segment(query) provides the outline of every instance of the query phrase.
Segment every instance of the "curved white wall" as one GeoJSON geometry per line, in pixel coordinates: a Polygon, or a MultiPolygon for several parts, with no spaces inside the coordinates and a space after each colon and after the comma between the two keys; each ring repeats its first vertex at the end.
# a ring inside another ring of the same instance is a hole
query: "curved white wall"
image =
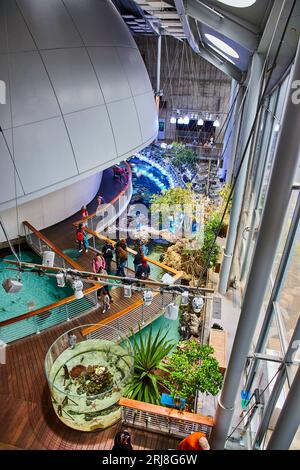
{"type": "MultiPolygon", "coordinates": [[[[26,220],[30,222],[33,226],[39,230],[55,224],[69,217],[81,209],[82,205],[86,205],[94,198],[98,191],[102,180],[102,171],[85,179],[42,197],[21,205],[18,207],[19,229],[20,236],[24,234],[22,222],[26,220]]],[[[4,211],[0,214],[7,230],[8,234],[11,239],[17,238],[18,234],[16,209],[12,208],[4,211]]],[[[0,227],[0,242],[6,241],[2,230],[0,227]]]]}
{"type": "Polygon", "coordinates": [[[62,188],[98,172],[134,154],[155,139],[157,132],[157,114],[151,84],[141,55],[126,25],[110,0],[0,0],[0,79],[5,81],[7,86],[6,105],[0,105],[0,124],[3,131],[0,135],[0,212],[14,206],[16,191],[21,204],[62,188]]]}

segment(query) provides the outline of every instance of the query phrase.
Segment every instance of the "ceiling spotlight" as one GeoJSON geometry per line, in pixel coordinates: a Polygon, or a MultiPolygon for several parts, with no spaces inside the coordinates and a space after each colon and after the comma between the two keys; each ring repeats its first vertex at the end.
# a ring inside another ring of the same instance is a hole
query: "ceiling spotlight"
{"type": "Polygon", "coordinates": [[[188,115],[186,115],[183,119],[183,124],[188,125],[190,121],[190,119],[188,115]]]}
{"type": "Polygon", "coordinates": [[[2,286],[6,292],[7,293],[15,293],[19,292],[22,288],[23,286],[22,282],[20,280],[8,278],[3,281],[2,286]]]}
{"type": "Polygon", "coordinates": [[[181,116],[178,120],[178,124],[182,125],[183,123],[184,125],[184,120],[181,116]]]}
{"type": "Polygon", "coordinates": [[[172,320],[177,320],[179,311],[179,307],[178,305],[174,303],[170,303],[167,307],[164,316],[169,319],[172,320]]]}
{"type": "Polygon", "coordinates": [[[176,124],[176,117],[172,116],[170,119],[170,123],[172,124],[176,124]]]}
{"type": "Polygon", "coordinates": [[[217,128],[220,127],[220,121],[217,119],[216,119],[213,124],[213,126],[217,128]]]}
{"type": "Polygon", "coordinates": [[[65,287],[66,282],[66,278],[64,273],[62,272],[57,274],[56,275],[57,286],[59,287],[65,287]]]}
{"type": "Polygon", "coordinates": [[[72,281],[72,286],[74,290],[74,294],[76,299],[78,300],[84,297],[83,290],[83,283],[80,279],[76,279],[72,281]]]}
{"type": "Polygon", "coordinates": [[[42,262],[43,266],[47,266],[52,267],[54,266],[55,253],[52,251],[44,251],[43,254],[42,258],[42,262]]]}
{"type": "Polygon", "coordinates": [[[181,306],[188,306],[189,304],[189,293],[188,291],[184,291],[181,296],[181,306]]]}
{"type": "Polygon", "coordinates": [[[143,295],[143,299],[145,306],[150,306],[152,302],[153,298],[153,294],[151,290],[145,290],[143,295]]]}
{"type": "Polygon", "coordinates": [[[131,298],[132,296],[132,285],[130,284],[124,284],[123,289],[124,287],[124,298],[131,298]]]}
{"type": "Polygon", "coordinates": [[[201,309],[203,308],[204,302],[203,298],[200,296],[196,296],[198,297],[194,297],[192,302],[192,306],[195,313],[200,313],[201,309]]]}
{"type": "Polygon", "coordinates": [[[200,118],[199,120],[198,118],[197,125],[199,126],[203,126],[204,124],[204,122],[202,118],[200,118]]]}

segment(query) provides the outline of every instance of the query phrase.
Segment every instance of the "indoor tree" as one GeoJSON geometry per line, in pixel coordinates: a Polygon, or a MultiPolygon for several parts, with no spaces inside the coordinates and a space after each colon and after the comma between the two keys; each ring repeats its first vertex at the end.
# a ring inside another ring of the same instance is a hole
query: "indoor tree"
{"type": "Polygon", "coordinates": [[[223,377],[219,369],[219,362],[212,356],[214,349],[206,344],[202,346],[197,340],[193,340],[183,341],[179,343],[175,352],[169,357],[165,359],[167,365],[169,370],[168,376],[164,380],[164,384],[168,389],[173,397],[187,398],[187,404],[192,407],[197,390],[203,393],[216,396],[221,389],[223,381],[223,377]]]}
{"type": "Polygon", "coordinates": [[[139,339],[134,333],[133,338],[134,360],[134,373],[131,381],[125,393],[128,398],[150,403],[155,404],[160,404],[160,398],[161,398],[158,386],[162,381],[161,372],[167,372],[168,368],[161,360],[170,353],[174,347],[174,345],[171,341],[166,339],[167,334],[162,334],[160,329],[155,336],[152,332],[152,326],[147,336],[139,335],[139,339]]]}

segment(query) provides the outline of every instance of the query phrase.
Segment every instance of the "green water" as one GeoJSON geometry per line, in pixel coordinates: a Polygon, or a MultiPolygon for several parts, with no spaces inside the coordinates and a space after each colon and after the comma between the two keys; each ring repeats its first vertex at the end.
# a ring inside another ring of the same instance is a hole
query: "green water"
{"type": "MultiPolygon", "coordinates": [[[[154,337],[160,329],[162,334],[166,334],[167,332],[166,340],[171,340],[174,344],[174,349],[180,340],[180,335],[178,331],[179,325],[179,316],[177,320],[171,320],[166,318],[162,315],[150,324],[141,330],[141,331],[135,334],[138,340],[142,336],[144,339],[149,333],[152,326],[152,336],[154,337]]],[[[132,345],[133,339],[131,336],[130,340],[132,345]]]]}

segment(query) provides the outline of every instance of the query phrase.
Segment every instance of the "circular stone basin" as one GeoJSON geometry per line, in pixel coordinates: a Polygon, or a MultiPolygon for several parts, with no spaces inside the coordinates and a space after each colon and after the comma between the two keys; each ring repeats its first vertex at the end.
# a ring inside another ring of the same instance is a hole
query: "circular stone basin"
{"type": "Polygon", "coordinates": [[[69,427],[83,431],[91,431],[108,427],[117,422],[121,417],[121,407],[117,404],[131,377],[133,368],[133,355],[130,341],[113,328],[105,325],[99,329],[99,325],[85,325],[65,333],[54,342],[47,353],[45,361],[45,369],[52,400],[54,410],[60,420],[69,427]],[[72,346],[71,334],[77,343],[72,346]]]}

